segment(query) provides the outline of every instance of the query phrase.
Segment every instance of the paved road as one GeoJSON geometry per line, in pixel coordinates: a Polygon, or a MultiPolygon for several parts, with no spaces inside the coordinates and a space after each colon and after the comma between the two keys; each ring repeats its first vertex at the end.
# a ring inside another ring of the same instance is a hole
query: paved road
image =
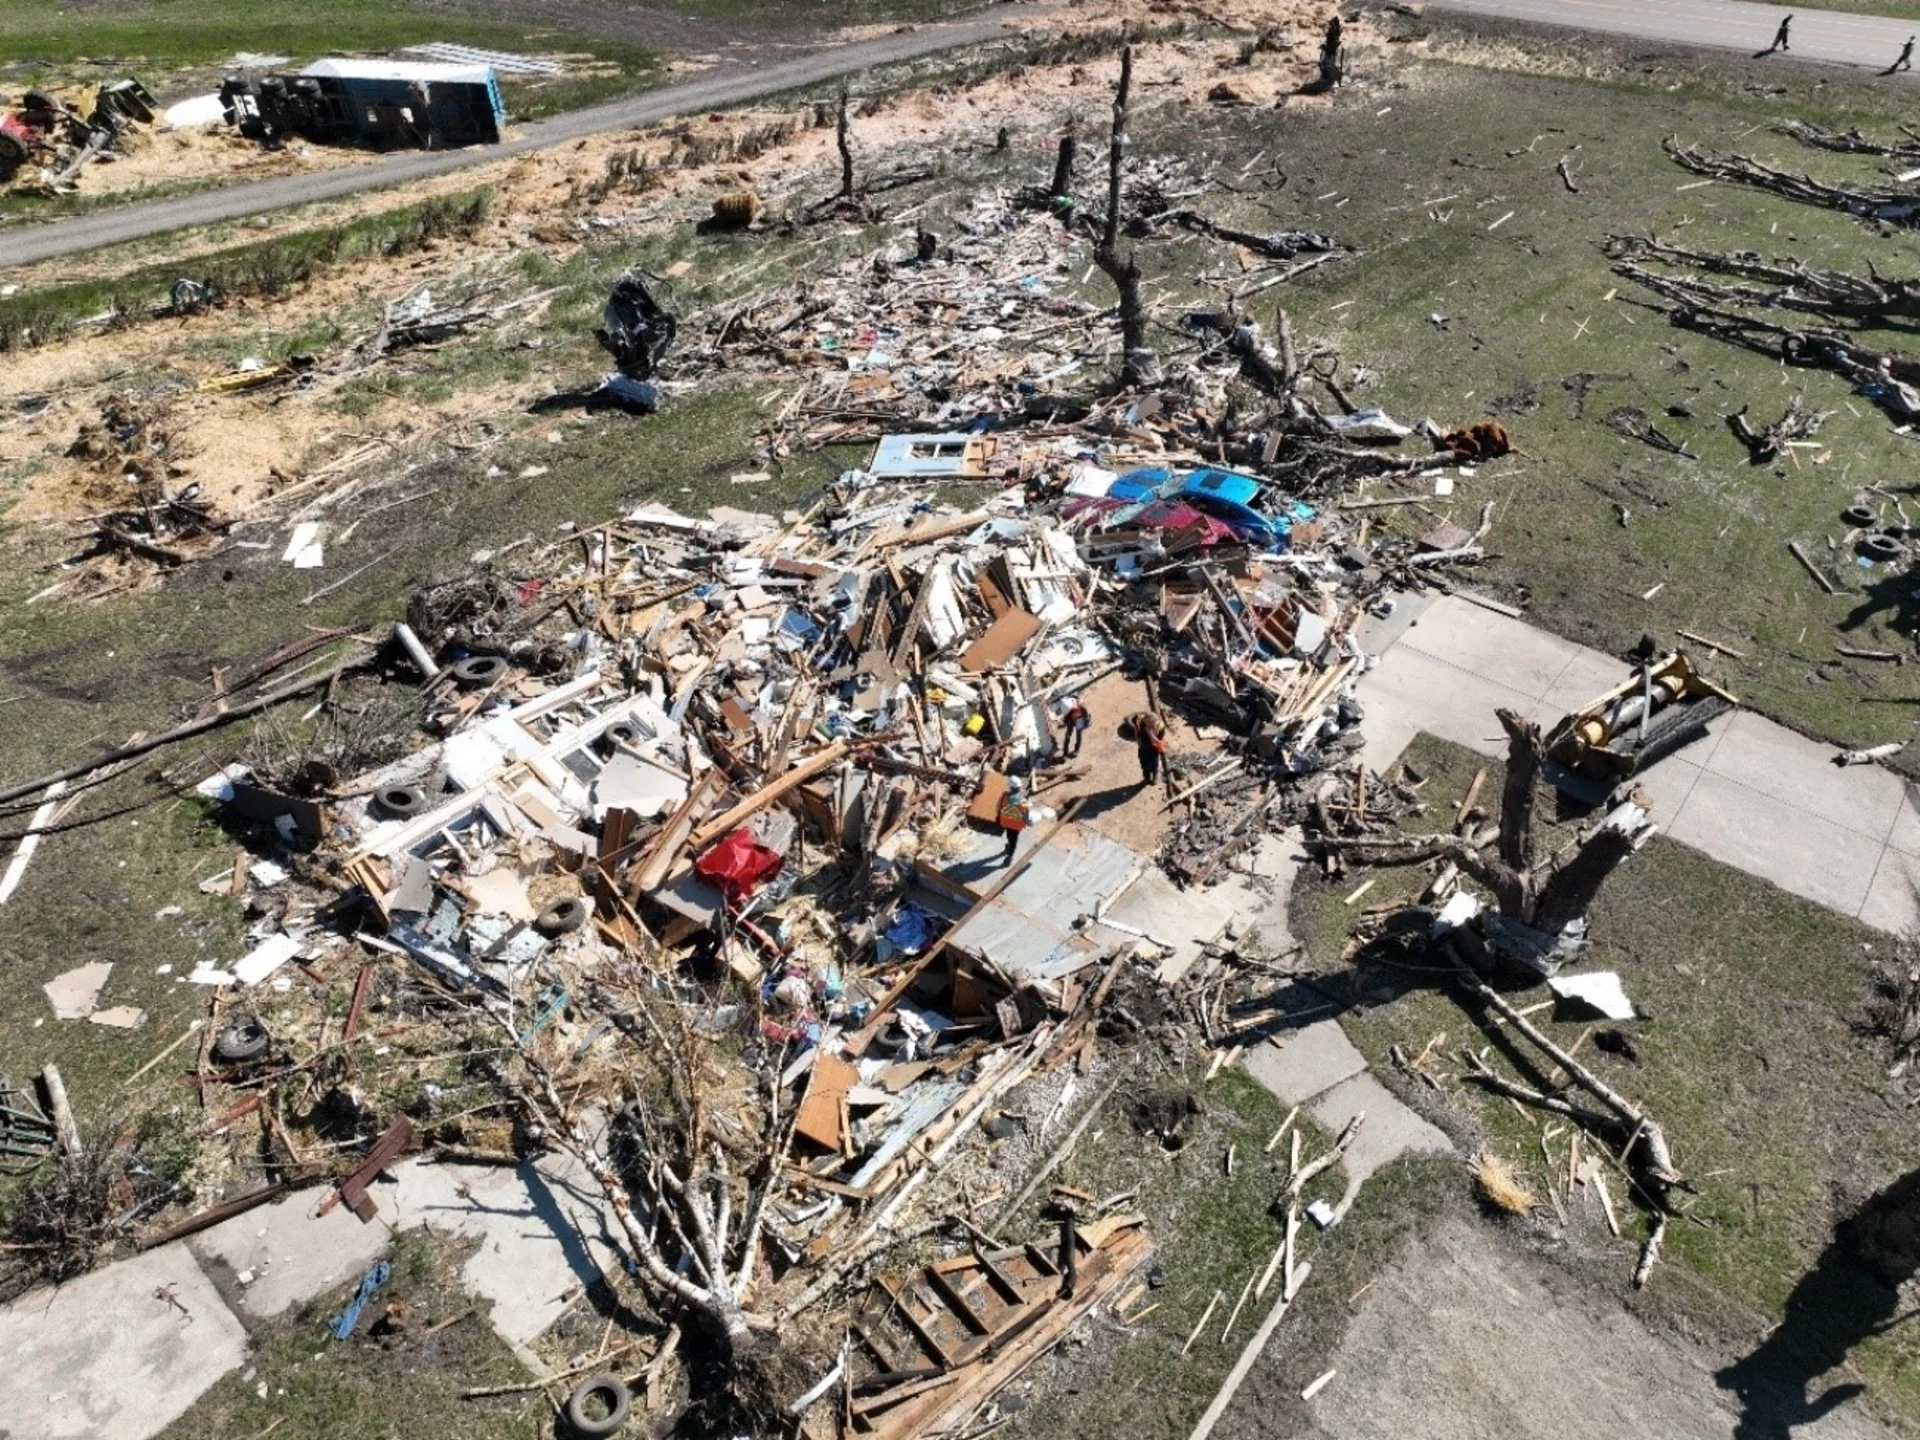
{"type": "MultiPolygon", "coordinates": [[[[1049,8],[1044,5],[994,6],[977,17],[835,48],[774,64],[724,68],[687,83],[527,125],[504,145],[432,154],[410,153],[319,175],[291,176],[169,200],[147,202],[11,231],[0,230],[0,270],[167,232],[406,183],[599,133],[742,103],[756,97],[996,37],[1010,19],[1035,18],[1049,8]]],[[[1766,47],[1787,9],[1743,0],[1433,0],[1434,8],[1493,18],[1541,23],[1749,53],[1766,47]]],[[[1805,9],[1794,12],[1793,57],[1877,68],[1889,63],[1920,23],[1805,9]]]]}
{"type": "Polygon", "coordinates": [[[508,158],[590,135],[733,106],[758,97],[998,37],[1010,20],[1034,18],[1045,13],[1045,5],[995,6],[977,17],[831,48],[776,63],[724,67],[682,84],[521,126],[505,144],[447,152],[398,154],[364,165],[311,175],[294,175],[171,199],[140,203],[48,223],[0,231],[0,270],[164,233],[398,185],[508,158]]]}
{"type": "Polygon", "coordinates": [[[1920,22],[1753,3],[1748,0],[1431,0],[1431,9],[1470,13],[1481,17],[1531,22],[1754,54],[1769,45],[1781,20],[1792,12],[1791,57],[1880,69],[1892,63],[1905,39],[1920,29],[1920,22]]]}

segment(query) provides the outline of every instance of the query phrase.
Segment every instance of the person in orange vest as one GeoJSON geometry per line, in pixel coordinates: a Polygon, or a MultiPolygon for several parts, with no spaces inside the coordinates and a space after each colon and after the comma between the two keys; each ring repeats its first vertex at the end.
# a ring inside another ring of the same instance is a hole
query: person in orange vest
{"type": "Polygon", "coordinates": [[[1141,786],[1149,786],[1157,781],[1162,757],[1166,749],[1166,738],[1163,724],[1150,712],[1142,711],[1131,717],[1129,722],[1134,734],[1142,777],[1141,786]]]}
{"type": "Polygon", "coordinates": [[[1005,833],[1006,841],[1001,860],[1002,865],[1010,864],[1014,856],[1021,833],[1029,823],[1029,809],[1022,780],[1015,778],[1008,781],[1006,790],[998,806],[997,817],[998,823],[1005,833]]]}
{"type": "Polygon", "coordinates": [[[1061,752],[1062,760],[1071,760],[1079,755],[1085,731],[1091,726],[1091,714],[1079,697],[1070,697],[1067,708],[1062,716],[1063,732],[1061,752]]]}

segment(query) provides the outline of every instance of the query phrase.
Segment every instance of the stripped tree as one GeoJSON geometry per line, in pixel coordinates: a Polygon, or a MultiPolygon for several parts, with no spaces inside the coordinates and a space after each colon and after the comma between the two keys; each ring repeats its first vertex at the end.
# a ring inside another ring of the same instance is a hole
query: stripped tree
{"type": "Polygon", "coordinates": [[[597,992],[593,1004],[628,1039],[637,1062],[628,1072],[630,1092],[604,1135],[594,1135],[562,1090],[568,1061],[541,1054],[540,1032],[521,1031],[507,1016],[501,1019],[527,1074],[517,1093],[530,1125],[590,1174],[604,1193],[634,1272],[666,1311],[685,1307],[715,1344],[719,1360],[734,1380],[735,1399],[749,1410],[764,1409],[777,1322],[753,1307],[752,1288],[761,1268],[763,1225],[782,1178],[778,1158],[791,1138],[793,1115],[781,1113],[777,1065],[769,1067],[765,1093],[750,1105],[731,1104],[723,1118],[707,1101],[704,1078],[711,1044],[688,1028],[679,1007],[668,1004],[664,1021],[646,992],[636,989],[623,1003],[597,992]]]}
{"type": "Polygon", "coordinates": [[[1495,712],[1508,738],[1507,767],[1497,834],[1480,844],[1463,835],[1452,834],[1338,842],[1336,849],[1353,858],[1394,865],[1448,860],[1490,893],[1501,916],[1553,936],[1587,913],[1611,873],[1652,833],[1643,810],[1630,804],[1618,808],[1590,833],[1584,845],[1562,866],[1539,854],[1535,827],[1538,780],[1546,756],[1540,726],[1508,709],[1495,712]]]}
{"type": "Polygon", "coordinates": [[[1147,341],[1147,317],[1141,293],[1141,275],[1135,251],[1130,247],[1123,261],[1119,251],[1128,117],[1133,67],[1133,48],[1123,48],[1110,137],[1107,209],[1094,257],[1095,262],[1116,286],[1123,352],[1121,383],[1128,389],[1154,383],[1159,377],[1159,362],[1147,341]]]}

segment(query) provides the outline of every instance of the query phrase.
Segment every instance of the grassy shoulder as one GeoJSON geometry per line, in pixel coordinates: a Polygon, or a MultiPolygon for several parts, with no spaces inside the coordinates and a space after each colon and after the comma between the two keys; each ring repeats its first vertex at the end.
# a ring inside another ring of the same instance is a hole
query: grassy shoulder
{"type": "MultiPolygon", "coordinates": [[[[1780,1321],[1842,1221],[1867,1198],[1920,1166],[1920,1137],[1873,1041],[1855,1028],[1869,990],[1872,959],[1888,938],[1658,837],[1611,879],[1593,913],[1594,949],[1583,969],[1615,969],[1644,1019],[1624,1025],[1638,1056],[1603,1054],[1590,1042],[1593,1026],[1539,1012],[1530,1018],[1659,1120],[1698,1193],[1682,1201],[1688,1218],[1668,1226],[1667,1253],[1687,1277],[1678,1288],[1658,1281],[1638,1303],[1673,1307],[1714,1334],[1751,1335],[1754,1314],[1780,1321]]],[[[1539,1196],[1564,1183],[1566,1137],[1556,1141],[1558,1177],[1544,1156],[1540,1119],[1459,1081],[1459,1047],[1492,1045],[1491,1064],[1536,1084],[1522,1054],[1462,1007],[1436,967],[1417,951],[1375,943],[1342,961],[1357,913],[1342,902],[1355,883],[1303,876],[1294,893],[1295,923],[1313,962],[1355,1005],[1342,1022],[1378,1072],[1399,1082],[1442,1123],[1505,1156],[1539,1196]],[[1429,1053],[1430,1084],[1394,1067],[1395,1048],[1408,1057],[1429,1053]]],[[[1479,768],[1490,770],[1483,794],[1497,794],[1503,767],[1423,735],[1404,757],[1426,780],[1422,793],[1432,811],[1409,829],[1444,829],[1479,768]]],[[[1910,1416],[1920,1415],[1920,1336],[1897,1326],[1853,1345],[1851,1363],[1910,1416]]],[[[1624,1237],[1609,1239],[1590,1200],[1574,1207],[1573,1223],[1610,1259],[1623,1291],[1646,1220],[1623,1207],[1624,1237]]],[[[1414,868],[1379,871],[1366,908],[1412,903],[1428,876],[1414,868]]],[[[1523,1007],[1543,998],[1543,990],[1513,997],[1523,1007]]]]}
{"type": "Polygon", "coordinates": [[[250,1440],[269,1433],[281,1440],[383,1440],[403,1431],[412,1440],[535,1440],[548,1407],[539,1391],[463,1400],[462,1390],[521,1384],[528,1374],[459,1287],[462,1247],[421,1232],[404,1232],[394,1238],[389,1283],[374,1295],[351,1339],[336,1342],[327,1326],[354,1296],[359,1277],[282,1318],[250,1325],[252,1352],[246,1368],[221,1380],[160,1435],[160,1440],[250,1440]]]}
{"type": "Polygon", "coordinates": [[[80,65],[99,71],[175,71],[221,67],[235,53],[282,54],[299,62],[328,53],[386,50],[438,40],[524,50],[565,48],[566,30],[539,22],[538,7],[514,22],[388,0],[316,0],[293,8],[263,0],[123,0],[119,3],[16,7],[0,35],[0,75],[15,81],[80,65]]]}
{"type": "MultiPolygon", "coordinates": [[[[1272,1206],[1285,1181],[1288,1145],[1262,1153],[1287,1111],[1268,1091],[1236,1069],[1225,1069],[1203,1087],[1204,1057],[1185,1067],[1137,1053],[1127,1059],[1128,1077],[1054,1178],[1099,1198],[1133,1192],[1122,1208],[1145,1216],[1156,1246],[1152,1265],[1165,1282],[1133,1301],[1128,1314],[1155,1308],[1130,1327],[1104,1310],[1093,1318],[1093,1344],[1063,1346],[1029,1373],[1000,1407],[1014,1417],[1010,1433],[1046,1440],[1099,1434],[1165,1436],[1189,1433],[1279,1295],[1277,1284],[1258,1300],[1249,1297],[1227,1334],[1228,1320],[1249,1279],[1261,1275],[1284,1237],[1284,1218],[1272,1206]],[[1176,1151],[1136,1129],[1134,1108],[1181,1106],[1191,1094],[1200,1106],[1176,1151]],[[1214,1301],[1204,1329],[1195,1328],[1214,1301]]],[[[1297,1251],[1314,1268],[1260,1365],[1263,1388],[1294,1397],[1266,1414],[1263,1434],[1279,1437],[1305,1433],[1311,1417],[1296,1397],[1345,1334],[1349,1297],[1398,1254],[1401,1242],[1436,1215],[1466,1201],[1465,1179],[1451,1162],[1403,1161],[1374,1176],[1338,1227],[1324,1233],[1303,1224],[1297,1251]]],[[[1037,1202],[1000,1227],[1008,1235],[1045,1233],[1047,1223],[1037,1202]]],[[[1308,1197],[1338,1201],[1346,1182],[1338,1166],[1309,1187],[1308,1197]]],[[[1308,1125],[1304,1153],[1309,1159],[1331,1140],[1308,1125]]]]}

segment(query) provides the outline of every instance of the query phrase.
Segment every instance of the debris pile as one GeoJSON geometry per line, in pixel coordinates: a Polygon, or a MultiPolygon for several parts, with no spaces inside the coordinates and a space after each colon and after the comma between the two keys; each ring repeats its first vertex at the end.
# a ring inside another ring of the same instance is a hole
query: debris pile
{"type": "MultiPolygon", "coordinates": [[[[1241,848],[1282,823],[1380,815],[1401,800],[1359,764],[1358,620],[1480,558],[1493,507],[1471,532],[1438,514],[1394,525],[1510,448],[1498,424],[1406,426],[1347,397],[1362,378],[1331,351],[1300,355],[1283,313],[1270,343],[1238,303],[1341,250],[1325,236],[1252,237],[1173,219],[1276,260],[1181,328],[1189,343],[1147,386],[1111,393],[1086,384],[1122,355],[1114,313],[1070,293],[1095,257],[1075,223],[1000,195],[976,204],[955,240],[878,253],[683,327],[637,273],[615,286],[599,337],[619,367],[606,386],[635,411],[709,377],[778,376],[791,387],[759,458],[869,438],[871,458],[778,517],[717,506],[702,519],[651,503],[422,590],[382,643],[325,631],[279,651],[209,699],[235,718],[374,669],[418,684],[416,742],[389,760],[343,729],[307,765],[283,754],[228,765],[202,783],[248,848],[203,886],[243,901],[252,920],[245,953],[182,976],[215,996],[192,1074],[232,1098],[221,1127],[258,1115],[276,1174],[308,1173],[281,1110],[378,1142],[338,1190],[363,1219],[379,1206],[370,1176],[413,1144],[500,1158],[557,1149],[601,1189],[632,1273],[662,1307],[694,1312],[730,1370],[738,1429],[801,1412],[844,1380],[853,1431],[902,1436],[962,1428],[1011,1377],[1132,1276],[1152,1251],[1136,1215],[1069,1212],[1055,1250],[1001,1243],[983,1211],[1022,1178],[952,1163],[1028,1128],[1012,1097],[1071,1065],[1067,1086],[1167,1016],[1144,961],[1166,946],[1106,911],[1160,861],[1176,883],[1205,886],[1241,848]],[[763,1338],[864,1283],[902,1241],[938,1228],[979,1242],[970,1255],[899,1259],[856,1306],[839,1366],[806,1391],[763,1338]],[[455,1107],[437,1079],[395,1120],[370,1104],[356,1074],[376,1033],[461,1062],[473,1090],[455,1107]],[[319,990],[317,1014],[262,1015],[299,974],[319,990]],[[1095,797],[1140,815],[1139,837],[1095,824],[1095,797]]],[[[441,307],[424,291],[388,311],[368,350],[383,355],[501,310],[441,307]]],[[[225,722],[213,708],[197,720],[0,797],[16,801],[225,722]]],[[[109,420],[96,437],[103,465],[165,452],[161,428],[109,420]]],[[[287,562],[322,564],[319,525],[296,523],[287,562]]],[[[1329,1153],[1295,1172],[1283,1208],[1352,1141],[1352,1125],[1329,1153]]]]}
{"type": "Polygon", "coordinates": [[[27,91],[18,110],[0,115],[0,181],[12,181],[16,188],[47,195],[74,193],[79,172],[90,162],[113,160],[155,119],[156,99],[137,79],[126,78],[101,84],[84,110],[73,107],[42,91],[27,91]]]}

